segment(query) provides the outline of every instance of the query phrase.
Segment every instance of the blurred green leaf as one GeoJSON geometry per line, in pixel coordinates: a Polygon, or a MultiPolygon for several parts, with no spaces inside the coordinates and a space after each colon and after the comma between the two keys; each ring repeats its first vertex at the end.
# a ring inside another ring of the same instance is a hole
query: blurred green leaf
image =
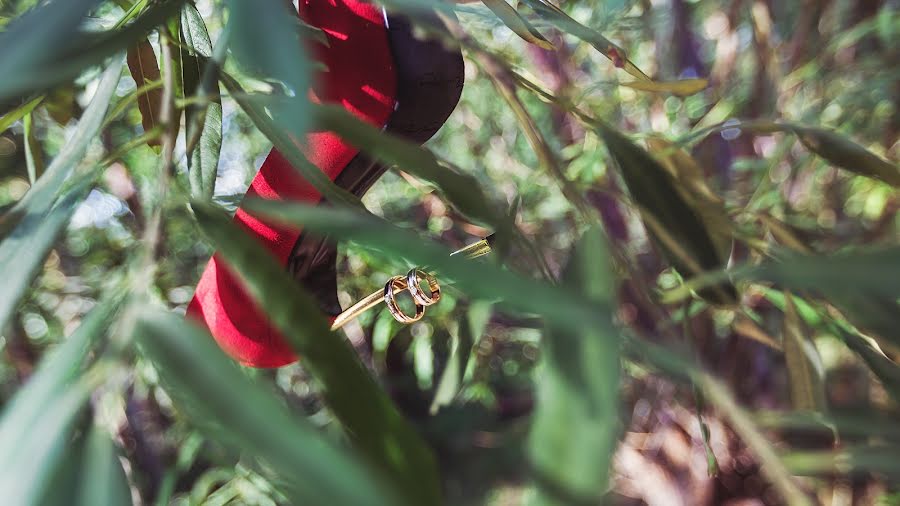
{"type": "Polygon", "coordinates": [[[824,367],[815,345],[807,334],[795,307],[792,297],[786,293],[783,329],[783,347],[788,375],[790,383],[791,401],[795,410],[824,412],[826,408],[824,377],[824,367]]]}
{"type": "Polygon", "coordinates": [[[276,471],[279,476],[290,482],[309,504],[396,505],[397,500],[390,490],[377,480],[374,473],[351,455],[327,440],[308,423],[290,414],[279,399],[271,392],[250,380],[214,343],[213,338],[177,316],[146,310],[137,322],[136,334],[143,353],[151,359],[175,399],[190,404],[190,411],[203,419],[215,421],[221,429],[214,435],[224,437],[225,441],[262,459],[276,471]]]}
{"type": "Polygon", "coordinates": [[[32,112],[45,98],[43,95],[39,95],[29,100],[24,102],[17,107],[5,113],[0,119],[0,134],[6,130],[16,122],[32,112]]]}
{"type": "Polygon", "coordinates": [[[272,118],[276,125],[295,141],[299,141],[310,126],[307,95],[310,82],[311,67],[304,51],[298,16],[291,3],[278,0],[263,0],[252,2],[244,0],[229,0],[227,4],[229,11],[229,43],[231,51],[243,70],[276,86],[276,93],[268,98],[272,118]]]}
{"type": "Polygon", "coordinates": [[[442,164],[429,150],[398,137],[390,135],[358,119],[339,106],[314,106],[316,123],[323,129],[335,132],[342,138],[384,163],[397,165],[401,169],[435,185],[458,210],[468,217],[483,224],[494,226],[499,222],[498,214],[476,179],[470,175],[458,172],[446,164],[442,164]]]}
{"type": "MultiPolygon", "coordinates": [[[[643,149],[635,145],[624,136],[607,125],[598,122],[593,125],[605,143],[623,178],[634,201],[638,206],[648,231],[673,265],[687,278],[706,272],[724,268],[727,260],[720,255],[709,230],[698,214],[682,196],[676,181],[664,167],[643,149]]],[[[733,304],[737,299],[737,293],[733,286],[726,282],[700,290],[700,295],[711,302],[719,304],[733,304]]]]}
{"type": "MultiPolygon", "coordinates": [[[[0,101],[25,93],[49,89],[58,84],[74,78],[85,69],[103,63],[103,61],[146,37],[148,33],[163,23],[177,12],[184,0],[172,0],[165,2],[153,3],[135,19],[124,27],[98,33],[74,33],[81,16],[77,15],[68,19],[62,27],[49,24],[42,18],[27,21],[25,30],[34,32],[34,36],[44,37],[45,41],[53,41],[50,47],[41,45],[41,56],[25,63],[23,68],[8,71],[17,73],[16,79],[4,80],[0,87],[0,101]],[[40,24],[41,28],[33,30],[33,24],[40,24]]],[[[70,6],[96,3],[90,0],[76,0],[63,2],[57,0],[40,7],[41,11],[48,9],[53,12],[49,17],[54,19],[59,15],[70,15],[70,6]],[[58,8],[57,4],[67,4],[66,8],[58,8]]],[[[0,38],[0,47],[17,47],[17,51],[7,53],[19,53],[18,41],[6,43],[0,38]]],[[[21,65],[13,57],[0,64],[0,70],[6,72],[6,64],[21,65]]],[[[23,35],[19,34],[8,40],[14,40],[23,35]]],[[[10,30],[1,35],[9,36],[10,30]]]]}
{"type": "Polygon", "coordinates": [[[52,206],[73,170],[81,163],[88,146],[97,136],[105,114],[119,82],[123,63],[122,59],[116,59],[105,71],[90,104],[82,116],[75,132],[63,148],[50,164],[45,173],[29,190],[21,200],[5,215],[0,220],[0,237],[4,236],[4,230],[27,214],[38,216],[45,214],[52,206]]]}
{"type": "Polygon", "coordinates": [[[529,438],[529,454],[538,490],[538,504],[586,504],[598,502],[606,490],[611,471],[611,461],[621,429],[619,419],[620,345],[617,332],[612,324],[612,280],[604,238],[598,228],[587,231],[575,248],[564,273],[564,286],[578,293],[593,305],[607,324],[599,326],[584,326],[579,333],[550,326],[541,344],[541,371],[537,381],[536,406],[529,438]]]}
{"type": "Polygon", "coordinates": [[[417,504],[439,504],[440,497],[437,469],[430,451],[406,420],[399,414],[387,396],[364,367],[347,341],[329,330],[329,325],[314,299],[287,275],[282,267],[278,266],[263,246],[238,229],[225,214],[211,206],[197,203],[193,207],[202,230],[219,253],[237,273],[249,292],[286,339],[302,358],[304,366],[320,383],[324,400],[345,428],[350,438],[368,459],[388,476],[410,503],[417,504]]]}
{"type": "Polygon", "coordinates": [[[96,341],[105,331],[118,307],[120,299],[117,294],[100,303],[85,319],[73,334],[42,360],[35,372],[26,384],[5,407],[0,423],[0,464],[4,470],[0,475],[0,489],[9,494],[6,500],[15,500],[19,504],[36,504],[38,499],[48,494],[47,487],[55,484],[54,478],[59,476],[58,470],[68,458],[71,430],[76,417],[90,395],[90,385],[78,379],[85,367],[85,363],[96,341]]]}
{"type": "Polygon", "coordinates": [[[5,48],[0,57],[0,75],[5,76],[0,83],[0,101],[22,94],[35,85],[34,75],[43,71],[45,66],[51,62],[53,56],[68,48],[87,12],[97,4],[99,0],[55,0],[38,5],[10,23],[0,35],[0,47],[5,48]]]}
{"type": "MultiPolygon", "coordinates": [[[[155,51],[148,40],[143,40],[128,49],[126,61],[137,88],[141,88],[150,83],[161,80],[161,75],[155,51]]],[[[137,101],[142,120],[142,125],[145,132],[153,131],[159,124],[163,93],[161,88],[151,88],[138,95],[137,101]]],[[[152,146],[159,146],[162,141],[158,138],[153,138],[147,142],[152,146]]]]}
{"type": "Polygon", "coordinates": [[[273,119],[267,110],[268,100],[266,96],[257,94],[251,95],[247,94],[237,81],[223,72],[220,75],[220,80],[232,97],[250,118],[258,129],[272,142],[274,146],[297,171],[330,203],[363,209],[365,209],[358,197],[339,187],[305,157],[301,149],[296,136],[280,127],[273,119]]]}
{"type": "Polygon", "coordinates": [[[450,405],[461,389],[463,382],[468,380],[471,375],[472,353],[483,333],[491,315],[491,304],[484,302],[476,302],[468,306],[466,313],[466,318],[460,322],[456,331],[451,333],[451,345],[450,356],[438,382],[429,411],[434,416],[442,407],[450,405]]]}
{"type": "Polygon", "coordinates": [[[0,328],[4,328],[13,314],[19,302],[31,285],[33,279],[39,272],[48,253],[68,222],[76,207],[87,192],[85,187],[71,192],[53,209],[49,213],[42,215],[27,214],[16,229],[0,243],[0,261],[4,282],[0,290],[0,328]]]}
{"type": "Polygon", "coordinates": [[[80,478],[80,491],[77,504],[83,506],[112,505],[118,506],[132,504],[131,490],[124,470],[119,460],[118,452],[115,445],[106,431],[94,425],[88,434],[84,443],[84,452],[82,465],[78,471],[80,478]]]}
{"type": "Polygon", "coordinates": [[[33,113],[29,113],[24,116],[23,121],[25,144],[25,150],[27,170],[29,179],[29,183],[33,185],[38,177],[44,172],[44,166],[42,148],[39,143],[35,131],[33,113]]]}
{"type": "Polygon", "coordinates": [[[786,466],[796,475],[808,476],[831,475],[835,474],[843,476],[865,472],[872,472],[886,475],[892,479],[900,478],[900,461],[897,457],[900,452],[900,446],[882,445],[874,446],[858,446],[848,447],[835,451],[788,452],[782,458],[786,466]]]}
{"type": "Polygon", "coordinates": [[[392,225],[383,220],[348,209],[327,208],[254,199],[249,199],[243,204],[246,209],[288,224],[304,226],[306,230],[327,235],[334,240],[353,241],[363,246],[381,251],[391,257],[403,258],[416,265],[426,265],[460,286],[469,296],[492,302],[502,298],[502,306],[529,313],[540,314],[560,328],[578,332],[586,325],[605,325],[605,320],[598,314],[594,305],[584,303],[582,299],[569,291],[556,286],[516,275],[488,262],[467,260],[458,256],[451,256],[449,250],[425,238],[392,225]]]}
{"type": "Polygon", "coordinates": [[[619,85],[642,91],[656,92],[661,93],[670,93],[677,96],[687,96],[695,94],[707,88],[710,80],[697,78],[695,79],[687,79],[672,81],[644,81],[620,82],[619,85]]]}
{"type": "Polygon", "coordinates": [[[864,337],[842,325],[836,325],[834,329],[836,334],[840,337],[849,348],[860,356],[872,372],[881,382],[885,389],[896,402],[900,402],[900,365],[890,359],[881,351],[877,349],[864,337]]]}
{"type": "Polygon", "coordinates": [[[187,138],[187,159],[191,192],[194,198],[209,200],[213,197],[222,143],[222,129],[223,111],[218,86],[218,62],[210,61],[214,51],[204,20],[193,5],[186,4],[182,13],[181,24],[185,47],[181,48],[184,89],[186,93],[195,93],[197,97],[208,102],[188,106],[186,110],[187,138]]]}
{"type": "Polygon", "coordinates": [[[841,135],[824,129],[808,127],[793,127],[801,142],[806,148],[837,167],[862,175],[884,181],[895,187],[900,187],[900,168],[896,165],[888,162],[875,155],[861,146],[841,135]]]}
{"type": "Polygon", "coordinates": [[[42,265],[43,261],[80,201],[88,190],[89,178],[80,179],[54,208],[57,196],[69,175],[80,162],[88,144],[95,136],[119,79],[121,68],[120,61],[109,68],[102,79],[94,98],[79,123],[77,131],[51,164],[46,172],[16,206],[5,214],[0,222],[0,228],[11,230],[0,243],[0,264],[5,281],[0,293],[0,329],[4,328],[17,305],[42,265]]]}
{"type": "Polygon", "coordinates": [[[778,283],[781,287],[796,290],[813,290],[827,297],[853,289],[863,290],[868,293],[877,294],[896,300],[900,294],[900,287],[895,280],[900,278],[900,247],[895,247],[861,250],[831,255],[789,255],[778,261],[770,261],[751,268],[736,270],[735,275],[746,279],[765,280],[778,283]]]}
{"type": "Polygon", "coordinates": [[[512,7],[504,0],[481,0],[502,22],[522,39],[543,49],[551,50],[555,49],[554,45],[549,41],[512,7]]]}
{"type": "Polygon", "coordinates": [[[693,156],[664,139],[653,137],[647,139],[648,149],[675,180],[675,189],[703,222],[714,244],[720,258],[727,259],[732,247],[734,226],[729,217],[724,200],[709,187],[705,170],[693,156]]]}

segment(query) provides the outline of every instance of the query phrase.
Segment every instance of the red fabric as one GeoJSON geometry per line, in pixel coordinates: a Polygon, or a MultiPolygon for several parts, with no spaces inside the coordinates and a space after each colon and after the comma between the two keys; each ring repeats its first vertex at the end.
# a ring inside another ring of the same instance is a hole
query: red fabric
{"type": "MultiPolygon", "coordinates": [[[[380,127],[384,126],[394,108],[397,84],[382,9],[359,0],[300,0],[300,16],[310,25],[321,28],[327,35],[329,46],[317,44],[313,50],[318,58],[329,69],[319,76],[312,92],[313,99],[340,104],[363,120],[380,127]]],[[[218,255],[214,255],[202,275],[187,312],[189,316],[206,325],[222,348],[242,364],[257,367],[278,367],[297,360],[287,343],[218,255]]],[[[254,178],[246,195],[268,199],[318,203],[321,195],[293,169],[281,154],[273,149],[254,178]]],[[[308,159],[333,181],[359,151],[329,132],[313,132],[305,136],[302,148],[308,159]]],[[[281,265],[285,265],[301,230],[265,222],[239,208],[233,220],[269,249],[281,265]]]]}

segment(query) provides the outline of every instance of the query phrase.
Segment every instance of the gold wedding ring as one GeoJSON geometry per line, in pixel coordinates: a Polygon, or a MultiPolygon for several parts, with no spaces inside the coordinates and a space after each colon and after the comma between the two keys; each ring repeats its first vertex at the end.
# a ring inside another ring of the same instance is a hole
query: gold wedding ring
{"type": "MultiPolygon", "coordinates": [[[[384,302],[392,316],[400,323],[409,324],[420,320],[424,315],[426,307],[437,303],[441,297],[441,288],[435,276],[419,268],[413,268],[404,276],[394,276],[385,284],[383,289],[372,293],[354,304],[335,318],[330,330],[337,330],[370,309],[384,302]],[[415,314],[411,316],[403,312],[398,303],[396,297],[405,290],[409,292],[415,307],[415,314]],[[423,281],[427,288],[423,289],[423,281]]],[[[450,255],[461,255],[469,259],[480,257],[491,252],[490,236],[455,252],[450,255]]]]}

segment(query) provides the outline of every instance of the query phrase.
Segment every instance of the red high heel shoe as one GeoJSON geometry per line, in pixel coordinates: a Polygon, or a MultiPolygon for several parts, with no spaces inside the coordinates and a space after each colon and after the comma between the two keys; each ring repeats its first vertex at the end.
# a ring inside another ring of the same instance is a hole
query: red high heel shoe
{"type": "MultiPolygon", "coordinates": [[[[386,15],[383,9],[361,0],[306,0],[300,2],[300,15],[308,24],[321,28],[328,38],[329,46],[318,46],[316,56],[329,70],[322,75],[314,91],[320,101],[339,104],[365,121],[416,142],[425,142],[442,126],[458,102],[464,80],[462,55],[457,51],[448,51],[440,43],[417,40],[412,35],[408,21],[398,16],[386,15]]],[[[221,259],[214,255],[202,275],[187,312],[189,316],[206,325],[221,347],[242,364],[255,367],[280,367],[297,359],[287,343],[221,259]]],[[[335,248],[306,235],[302,231],[262,221],[240,208],[233,219],[249,233],[260,240],[295,279],[317,296],[325,312],[333,317],[341,312],[336,295],[335,248]]],[[[309,160],[338,185],[361,197],[385,170],[331,132],[315,132],[307,135],[305,153],[309,160]]],[[[247,195],[261,198],[319,203],[322,197],[276,150],[272,150],[252,182],[247,195]]]]}

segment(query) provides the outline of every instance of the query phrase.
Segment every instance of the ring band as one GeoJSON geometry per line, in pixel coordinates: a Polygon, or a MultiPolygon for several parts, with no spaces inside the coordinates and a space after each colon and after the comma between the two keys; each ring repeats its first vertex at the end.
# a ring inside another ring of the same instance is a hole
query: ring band
{"type": "Polygon", "coordinates": [[[384,300],[387,307],[390,312],[397,321],[407,324],[415,322],[419,320],[424,316],[425,310],[425,306],[414,300],[415,308],[415,316],[409,316],[402,311],[397,303],[395,291],[398,290],[402,291],[407,288],[407,283],[403,276],[394,276],[385,284],[384,291],[384,300]]]}
{"type": "Polygon", "coordinates": [[[412,296],[414,301],[424,306],[429,306],[438,302],[441,297],[441,290],[436,278],[432,275],[417,268],[413,268],[407,273],[406,280],[407,288],[412,296]],[[427,282],[430,294],[426,294],[421,288],[420,283],[423,280],[427,282]]]}

